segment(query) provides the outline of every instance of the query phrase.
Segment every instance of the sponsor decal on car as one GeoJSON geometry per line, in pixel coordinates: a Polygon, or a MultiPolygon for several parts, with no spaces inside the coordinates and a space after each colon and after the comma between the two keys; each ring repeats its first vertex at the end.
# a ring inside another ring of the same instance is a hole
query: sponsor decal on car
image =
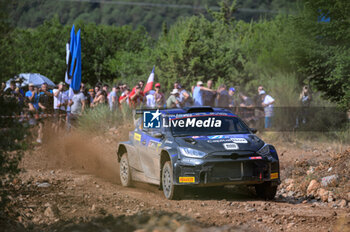
{"type": "Polygon", "coordinates": [[[278,172],[274,173],[271,173],[270,175],[270,179],[277,179],[278,177],[278,172]]]}
{"type": "Polygon", "coordinates": [[[141,141],[141,135],[137,133],[134,133],[134,140],[139,141],[141,141]]]}
{"type": "Polygon", "coordinates": [[[230,139],[219,139],[215,140],[207,140],[208,143],[220,143],[227,142],[225,143],[229,142],[232,142],[232,140],[230,139]]]}
{"type": "Polygon", "coordinates": [[[232,142],[237,143],[248,143],[248,141],[244,138],[231,138],[232,142]]]}
{"type": "Polygon", "coordinates": [[[224,143],[223,146],[224,146],[226,150],[238,150],[239,148],[237,144],[235,143],[224,143]]]}
{"type": "Polygon", "coordinates": [[[260,160],[263,158],[260,156],[255,156],[253,157],[249,157],[249,159],[254,160],[260,160]]]}
{"type": "Polygon", "coordinates": [[[179,183],[195,183],[195,177],[179,177],[179,183]]]}

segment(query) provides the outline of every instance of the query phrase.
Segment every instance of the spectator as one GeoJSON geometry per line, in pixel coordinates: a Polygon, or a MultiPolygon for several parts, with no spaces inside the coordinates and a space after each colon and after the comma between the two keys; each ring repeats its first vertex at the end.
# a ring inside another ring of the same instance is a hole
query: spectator
{"type": "Polygon", "coordinates": [[[120,98],[118,96],[119,88],[118,86],[114,86],[108,97],[109,107],[110,105],[110,109],[113,113],[118,107],[119,103],[118,99],[120,98]]]}
{"type": "Polygon", "coordinates": [[[177,89],[173,89],[173,91],[169,94],[171,94],[167,100],[166,103],[167,108],[178,108],[180,107],[179,96],[179,90],[177,89]]]}
{"type": "Polygon", "coordinates": [[[108,84],[104,84],[102,88],[102,89],[106,94],[107,98],[107,102],[109,100],[108,95],[109,97],[109,85],[108,84]]]}
{"type": "Polygon", "coordinates": [[[100,93],[101,88],[100,85],[96,85],[94,89],[95,91],[96,96],[99,91],[100,93]]]}
{"type": "Polygon", "coordinates": [[[141,89],[142,87],[139,85],[138,84],[135,88],[135,89],[134,93],[130,94],[129,98],[130,106],[133,108],[135,108],[141,105],[144,101],[144,95],[141,89]]]}
{"type": "Polygon", "coordinates": [[[258,93],[260,94],[262,103],[261,104],[263,108],[264,106],[265,120],[265,129],[270,129],[272,126],[272,119],[274,115],[274,111],[273,113],[274,107],[273,109],[275,100],[276,99],[272,98],[269,94],[268,96],[264,90],[262,90],[258,93]]]}
{"type": "Polygon", "coordinates": [[[58,85],[58,88],[53,90],[54,101],[53,105],[56,125],[55,126],[56,133],[62,122],[61,117],[62,114],[66,114],[66,109],[68,98],[68,97],[65,93],[65,84],[64,82],[60,82],[58,85]]]}
{"type": "Polygon", "coordinates": [[[119,98],[119,102],[120,106],[125,105],[129,106],[129,98],[131,90],[127,88],[126,88],[123,93],[119,98]]]}
{"type": "Polygon", "coordinates": [[[146,96],[146,106],[147,108],[151,108],[152,109],[156,107],[155,95],[156,91],[154,90],[150,90],[146,96]]]}
{"type": "Polygon", "coordinates": [[[181,86],[183,85],[178,84],[179,94],[179,98],[180,106],[183,107],[187,107],[192,106],[193,102],[192,98],[188,92],[181,86]]]}
{"type": "Polygon", "coordinates": [[[174,84],[174,89],[179,89],[179,85],[180,85],[178,81],[177,80],[174,84]]]}
{"type": "Polygon", "coordinates": [[[141,90],[141,93],[144,86],[145,82],[142,80],[140,80],[138,84],[141,90]]]}
{"type": "Polygon", "coordinates": [[[35,90],[34,84],[30,83],[28,88],[30,89],[26,92],[25,97],[27,98],[29,110],[30,112],[34,112],[38,110],[39,106],[38,103],[39,103],[37,87],[35,90]]]}
{"type": "Polygon", "coordinates": [[[213,82],[212,80],[208,80],[207,82],[207,86],[208,90],[204,90],[203,93],[203,104],[206,106],[214,106],[215,104],[216,92],[214,91],[209,91],[212,90],[213,86],[213,82]]]}
{"type": "Polygon", "coordinates": [[[260,92],[264,90],[263,86],[259,86],[257,90],[257,94],[254,99],[255,105],[256,107],[261,108],[262,108],[262,102],[260,94],[260,92]]]}
{"type": "Polygon", "coordinates": [[[253,127],[255,118],[254,115],[254,107],[253,100],[244,94],[243,93],[239,93],[240,101],[241,99],[240,108],[240,115],[245,121],[248,125],[248,126],[253,127]]]}
{"type": "Polygon", "coordinates": [[[299,100],[301,107],[299,115],[297,116],[296,123],[296,127],[299,127],[300,119],[302,123],[305,124],[307,123],[307,118],[310,105],[312,100],[312,96],[308,86],[304,86],[302,89],[302,92],[300,93],[299,100]]]}
{"type": "Polygon", "coordinates": [[[85,108],[85,97],[83,93],[79,91],[74,92],[74,94],[72,98],[69,103],[69,104],[71,107],[71,122],[74,126],[74,123],[77,119],[83,112],[85,108]]]}
{"type": "Polygon", "coordinates": [[[96,95],[93,102],[94,107],[101,104],[106,104],[107,102],[107,93],[105,91],[101,90],[96,94],[96,95]]]}
{"type": "Polygon", "coordinates": [[[157,108],[161,108],[164,107],[165,101],[165,97],[163,93],[161,92],[160,91],[161,87],[160,83],[156,83],[155,86],[155,91],[154,95],[155,101],[155,105],[157,108]]]}
{"type": "Polygon", "coordinates": [[[235,107],[234,97],[235,91],[236,91],[234,87],[230,87],[229,90],[229,107],[231,108],[235,107]]]}
{"type": "Polygon", "coordinates": [[[5,92],[6,84],[7,83],[3,82],[1,84],[0,95],[1,95],[5,92]]]}
{"type": "Polygon", "coordinates": [[[224,85],[222,85],[218,88],[216,100],[216,105],[217,107],[221,107],[225,108],[229,106],[229,94],[226,89],[226,85],[222,84],[224,85]]]}
{"type": "Polygon", "coordinates": [[[44,120],[45,119],[44,115],[44,114],[48,114],[51,113],[52,109],[52,101],[53,93],[52,91],[48,89],[48,85],[46,83],[42,84],[42,85],[38,95],[39,99],[39,103],[38,103],[40,115],[44,118],[39,118],[38,123],[38,134],[37,143],[42,143],[43,136],[43,132],[44,120]]]}
{"type": "Polygon", "coordinates": [[[193,96],[194,106],[203,106],[203,91],[210,91],[214,93],[216,92],[216,91],[209,89],[203,86],[203,82],[202,81],[198,81],[196,86],[192,88],[193,96]]]}
{"type": "Polygon", "coordinates": [[[87,97],[87,106],[92,107],[93,107],[93,101],[96,95],[94,89],[89,89],[89,91],[87,97]]]}

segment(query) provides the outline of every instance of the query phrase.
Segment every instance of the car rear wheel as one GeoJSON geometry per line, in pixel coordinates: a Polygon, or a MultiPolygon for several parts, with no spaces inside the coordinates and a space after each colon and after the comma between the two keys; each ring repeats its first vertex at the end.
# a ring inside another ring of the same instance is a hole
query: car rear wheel
{"type": "Polygon", "coordinates": [[[128,160],[128,156],[127,153],[124,153],[121,158],[120,161],[120,178],[122,186],[129,187],[132,185],[131,172],[128,160]]]}
{"type": "Polygon", "coordinates": [[[275,196],[277,191],[277,187],[276,185],[272,185],[272,182],[263,182],[265,183],[255,185],[255,187],[256,193],[259,198],[262,198],[266,200],[270,200],[274,199],[275,196]]]}
{"type": "Polygon", "coordinates": [[[162,186],[164,194],[167,199],[172,200],[181,199],[181,198],[183,194],[183,186],[174,185],[173,182],[173,172],[172,168],[171,163],[172,162],[168,161],[164,163],[162,170],[162,186]]]}

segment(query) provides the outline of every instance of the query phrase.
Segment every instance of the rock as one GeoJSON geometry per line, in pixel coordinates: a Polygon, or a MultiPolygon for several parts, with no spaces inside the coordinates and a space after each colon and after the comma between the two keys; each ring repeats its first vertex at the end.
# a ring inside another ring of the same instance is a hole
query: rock
{"type": "Polygon", "coordinates": [[[345,199],[344,199],[340,200],[340,202],[338,204],[338,206],[342,208],[346,207],[348,203],[347,202],[345,199]]]}
{"type": "Polygon", "coordinates": [[[287,186],[291,184],[294,184],[294,179],[288,178],[284,181],[287,186]]]}
{"type": "Polygon", "coordinates": [[[192,232],[193,230],[193,228],[190,228],[192,227],[187,224],[185,224],[183,225],[178,228],[177,228],[176,232],[192,232]]]}
{"type": "Polygon", "coordinates": [[[320,186],[319,182],[316,181],[318,180],[311,180],[307,188],[307,195],[314,195],[318,192],[317,191],[320,186]]]}
{"type": "Polygon", "coordinates": [[[323,187],[332,186],[337,186],[339,177],[338,175],[330,175],[332,176],[327,176],[322,178],[321,180],[321,184],[323,187]]]}
{"type": "Polygon", "coordinates": [[[350,201],[350,192],[348,192],[347,195],[347,200],[350,201]]]}
{"type": "Polygon", "coordinates": [[[44,215],[49,218],[56,218],[58,215],[58,208],[53,206],[49,206],[49,208],[48,206],[44,212],[44,215]]]}
{"type": "Polygon", "coordinates": [[[328,201],[328,197],[329,193],[328,191],[322,188],[320,188],[317,193],[317,194],[323,202],[327,202],[328,201]]]}
{"type": "Polygon", "coordinates": [[[328,196],[328,202],[333,202],[335,199],[334,193],[331,191],[329,191],[328,196]]]}
{"type": "Polygon", "coordinates": [[[315,167],[311,166],[310,166],[306,173],[308,175],[310,175],[314,173],[315,169],[315,167]]]}
{"type": "Polygon", "coordinates": [[[295,224],[296,223],[290,223],[287,225],[287,229],[291,229],[295,224]]]}
{"type": "Polygon", "coordinates": [[[294,190],[294,183],[289,184],[286,188],[286,192],[287,190],[288,192],[294,190]]]}
{"type": "Polygon", "coordinates": [[[42,188],[46,188],[51,186],[51,184],[46,182],[41,182],[43,183],[36,182],[37,187],[42,188]]]}

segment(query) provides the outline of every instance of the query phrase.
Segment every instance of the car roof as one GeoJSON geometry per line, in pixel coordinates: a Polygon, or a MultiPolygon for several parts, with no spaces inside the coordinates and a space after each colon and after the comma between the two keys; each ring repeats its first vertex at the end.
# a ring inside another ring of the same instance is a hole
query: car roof
{"type": "Polygon", "coordinates": [[[216,113],[225,113],[228,115],[233,116],[237,116],[228,109],[224,108],[215,108],[203,106],[204,107],[188,107],[180,108],[164,109],[160,110],[161,113],[165,115],[172,114],[192,114],[194,115],[199,114],[203,115],[203,113],[205,113],[212,114],[213,112],[216,113]]]}

